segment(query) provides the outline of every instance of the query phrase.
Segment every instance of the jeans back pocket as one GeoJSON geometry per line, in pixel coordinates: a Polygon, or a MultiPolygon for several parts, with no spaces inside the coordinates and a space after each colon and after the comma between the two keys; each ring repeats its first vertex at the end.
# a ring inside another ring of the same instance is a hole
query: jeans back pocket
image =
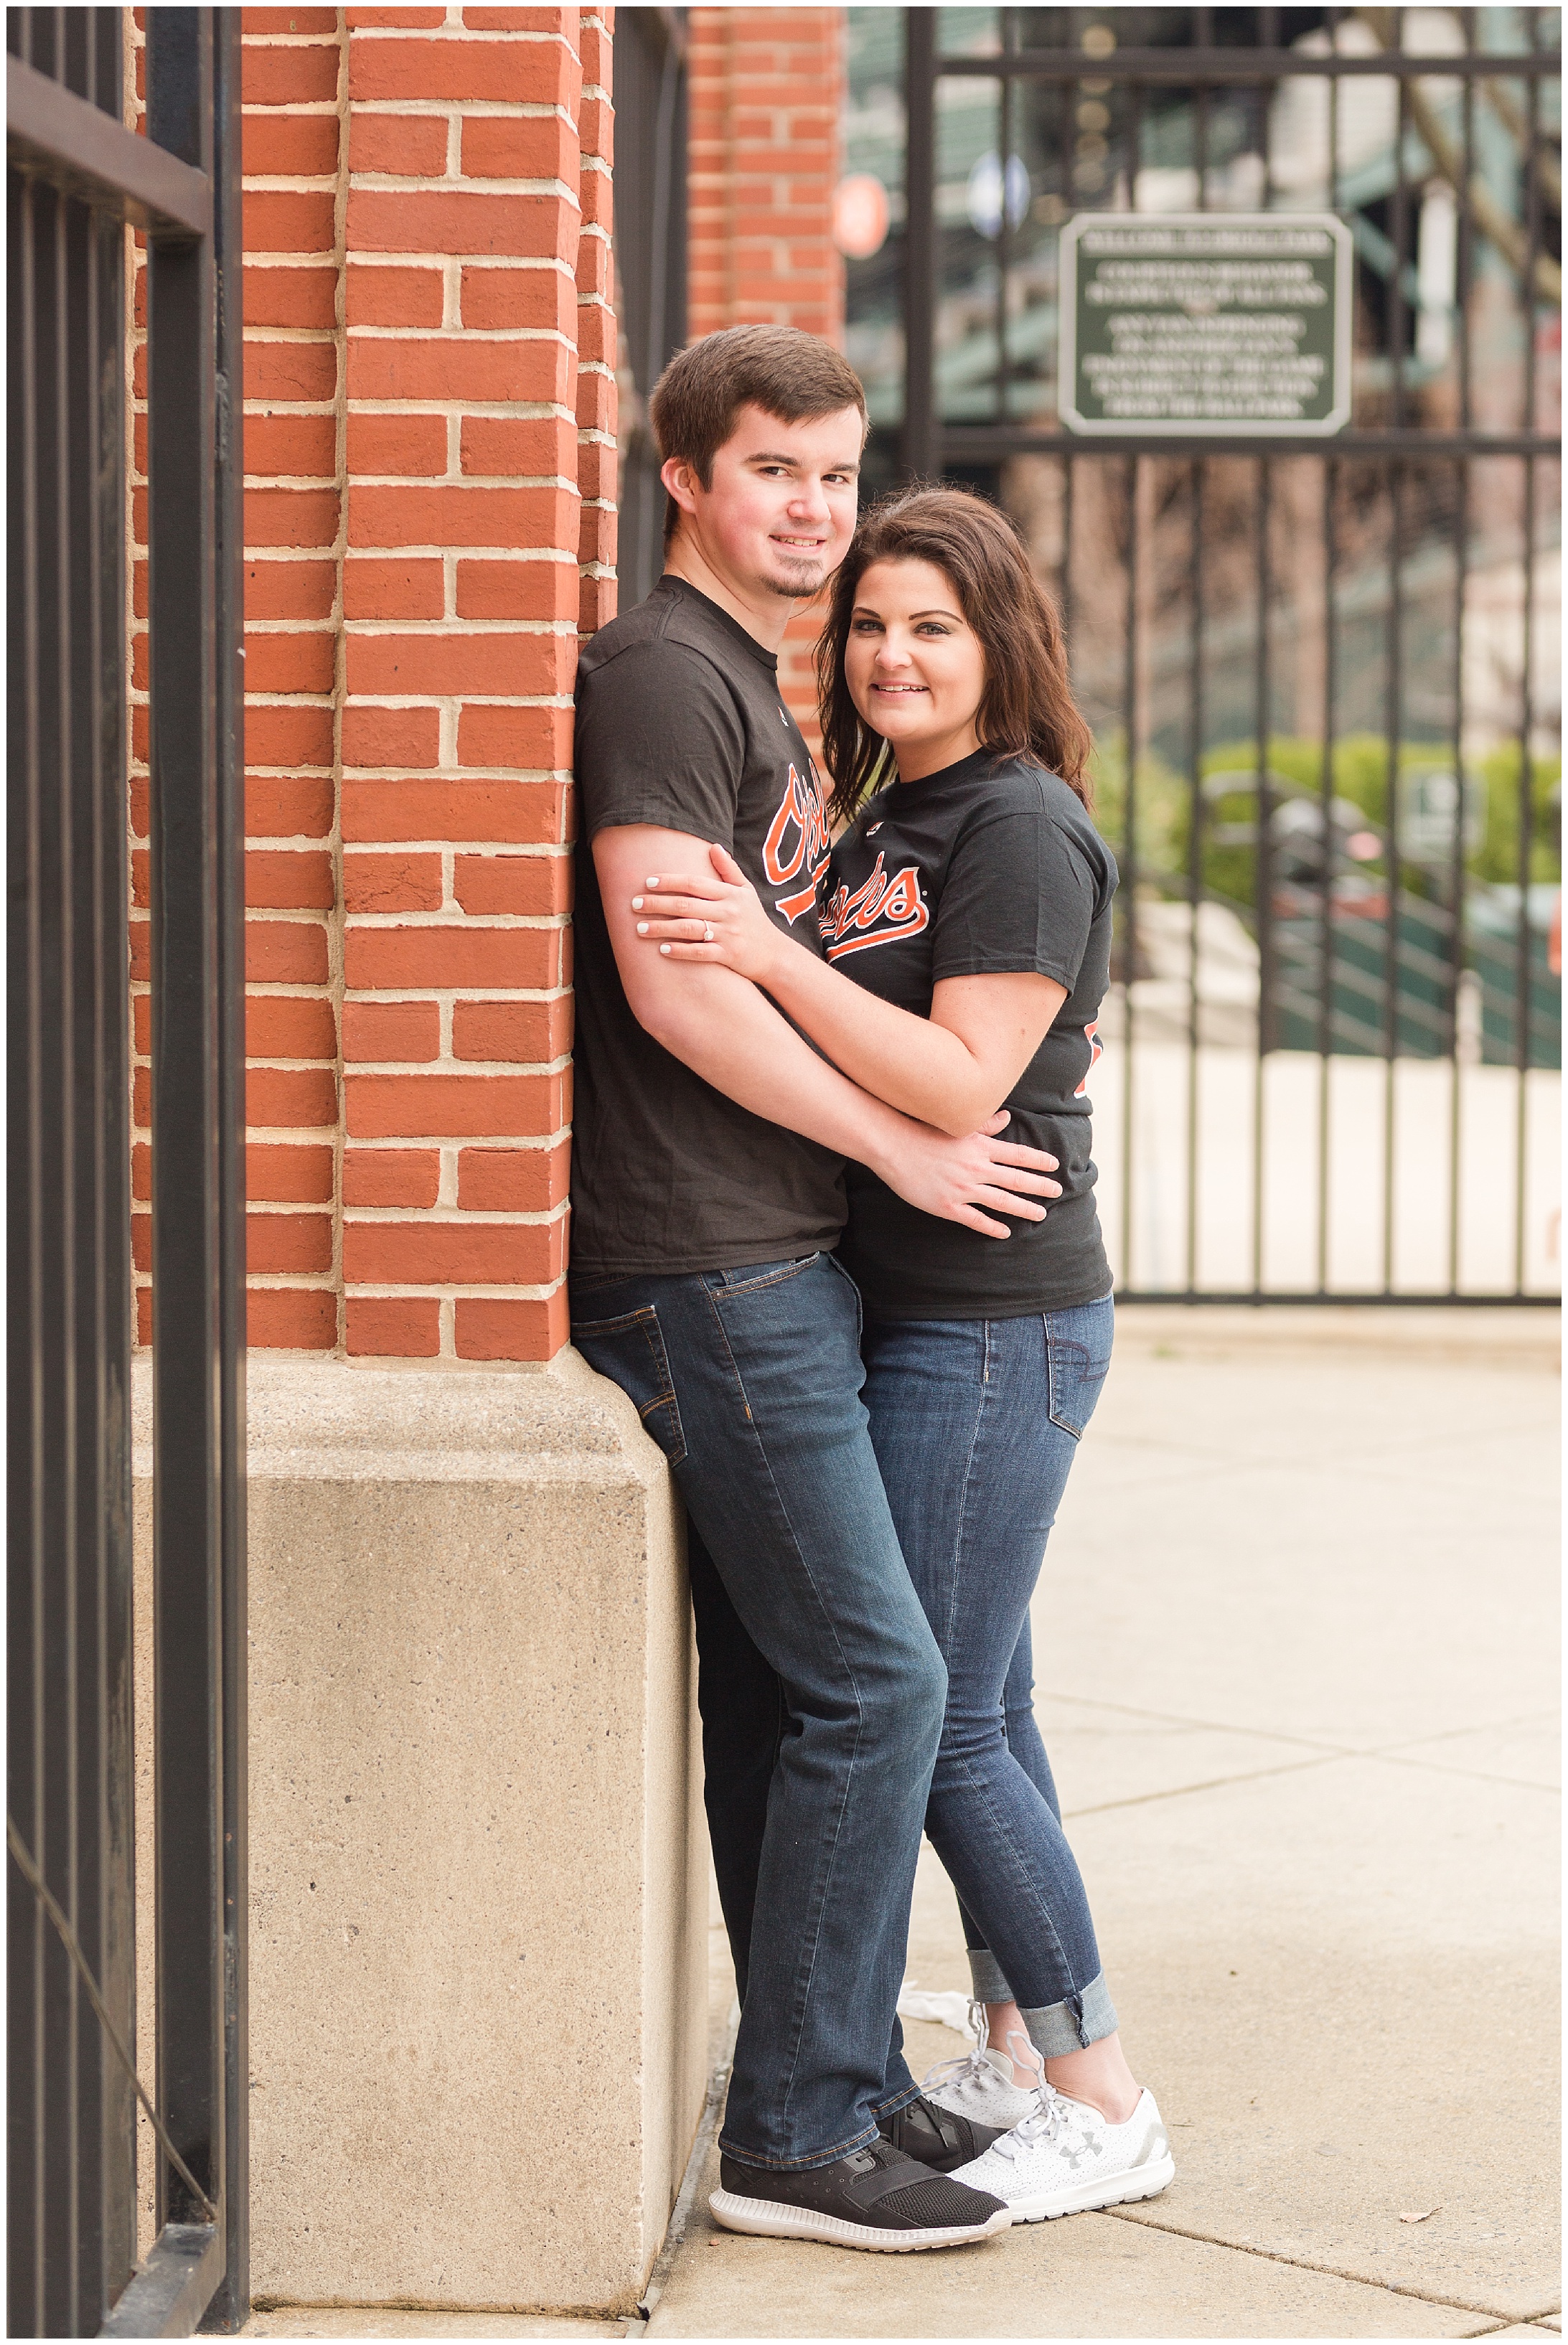
{"type": "Polygon", "coordinates": [[[1045,1325],[1051,1421],[1075,1439],[1084,1431],[1102,1392],[1110,1360],[1114,1315],[1109,1296],[1096,1303],[1045,1314],[1045,1325]]]}
{"type": "Polygon", "coordinates": [[[657,1442],[672,1467],[679,1467],[687,1454],[664,1339],[655,1307],[648,1305],[612,1319],[575,1324],[571,1334],[574,1345],[595,1370],[617,1384],[632,1398],[646,1429],[657,1442]]]}

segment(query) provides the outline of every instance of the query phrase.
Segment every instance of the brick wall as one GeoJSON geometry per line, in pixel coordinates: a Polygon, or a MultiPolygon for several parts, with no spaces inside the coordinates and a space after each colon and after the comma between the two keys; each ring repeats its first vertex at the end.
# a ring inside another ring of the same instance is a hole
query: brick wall
{"type": "MultiPolygon", "coordinates": [[[[541,1359],[562,1345],[570,1041],[568,936],[571,699],[578,633],[613,614],[615,395],[608,261],[611,131],[608,11],[574,8],[246,9],[244,13],[249,1222],[251,1345],[419,1358],[541,1359]]],[[[138,1187],[147,1195],[146,949],[137,959],[138,1187]]],[[[140,472],[132,482],[137,614],[146,605],[140,472]]],[[[135,749],[145,759],[144,633],[137,633],[135,749]]],[[[133,845],[145,848],[146,771],[133,772],[133,845]]]]}
{"type": "MultiPolygon", "coordinates": [[[[844,265],[831,239],[831,202],[841,168],[840,111],[845,64],[845,15],[836,7],[693,8],[689,16],[689,332],[692,338],[742,322],[777,322],[824,336],[842,347],[844,306],[844,265]]],[[[822,619],[816,606],[792,620],[779,661],[785,697],[814,749],[819,747],[810,655],[822,619]]]]}

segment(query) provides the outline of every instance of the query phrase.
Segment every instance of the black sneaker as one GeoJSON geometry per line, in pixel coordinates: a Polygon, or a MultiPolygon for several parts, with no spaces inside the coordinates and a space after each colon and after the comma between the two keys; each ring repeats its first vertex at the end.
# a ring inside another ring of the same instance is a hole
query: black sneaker
{"type": "Polygon", "coordinates": [[[921,2096],[879,2123],[881,2136],[907,2157],[939,2174],[948,2174],[984,2153],[1005,2128],[990,2127],[942,2107],[921,2096]]]}
{"type": "Polygon", "coordinates": [[[824,2167],[796,2172],[780,2172],[747,2166],[727,2155],[721,2156],[720,2188],[708,2200],[716,2220],[727,2229],[766,2237],[811,2239],[871,2251],[906,2252],[973,2243],[1008,2228],[1012,2215],[1003,2201],[931,2171],[881,2138],[824,2167]]]}

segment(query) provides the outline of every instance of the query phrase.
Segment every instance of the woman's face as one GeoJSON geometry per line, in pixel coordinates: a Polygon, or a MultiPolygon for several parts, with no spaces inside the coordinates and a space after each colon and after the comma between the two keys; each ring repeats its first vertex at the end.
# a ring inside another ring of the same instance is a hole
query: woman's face
{"type": "Polygon", "coordinates": [[[857,587],[844,656],[847,688],[862,720],[892,745],[901,779],[913,780],[957,761],[979,746],[975,725],[985,685],[984,654],[979,638],[962,614],[957,592],[942,569],[921,559],[875,562],[865,570],[857,587]]]}

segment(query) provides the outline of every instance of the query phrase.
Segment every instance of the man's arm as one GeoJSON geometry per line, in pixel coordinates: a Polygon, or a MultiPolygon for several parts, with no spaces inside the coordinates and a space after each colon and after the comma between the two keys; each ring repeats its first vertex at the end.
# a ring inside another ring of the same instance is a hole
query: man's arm
{"type": "Polygon", "coordinates": [[[727,968],[673,963],[639,940],[630,901],[654,870],[669,885],[711,868],[707,843],[690,835],[647,824],[601,829],[592,848],[615,958],[632,1013],[653,1039],[738,1105],[869,1166],[905,1200],[928,1212],[1003,1237],[1009,1230],[980,1210],[982,1205],[1034,1221],[1044,1213],[1031,1199],[1061,1193],[1044,1168],[1055,1166],[1051,1158],[979,1133],[951,1139],[874,1100],[819,1056],[754,984],[727,968]]]}

